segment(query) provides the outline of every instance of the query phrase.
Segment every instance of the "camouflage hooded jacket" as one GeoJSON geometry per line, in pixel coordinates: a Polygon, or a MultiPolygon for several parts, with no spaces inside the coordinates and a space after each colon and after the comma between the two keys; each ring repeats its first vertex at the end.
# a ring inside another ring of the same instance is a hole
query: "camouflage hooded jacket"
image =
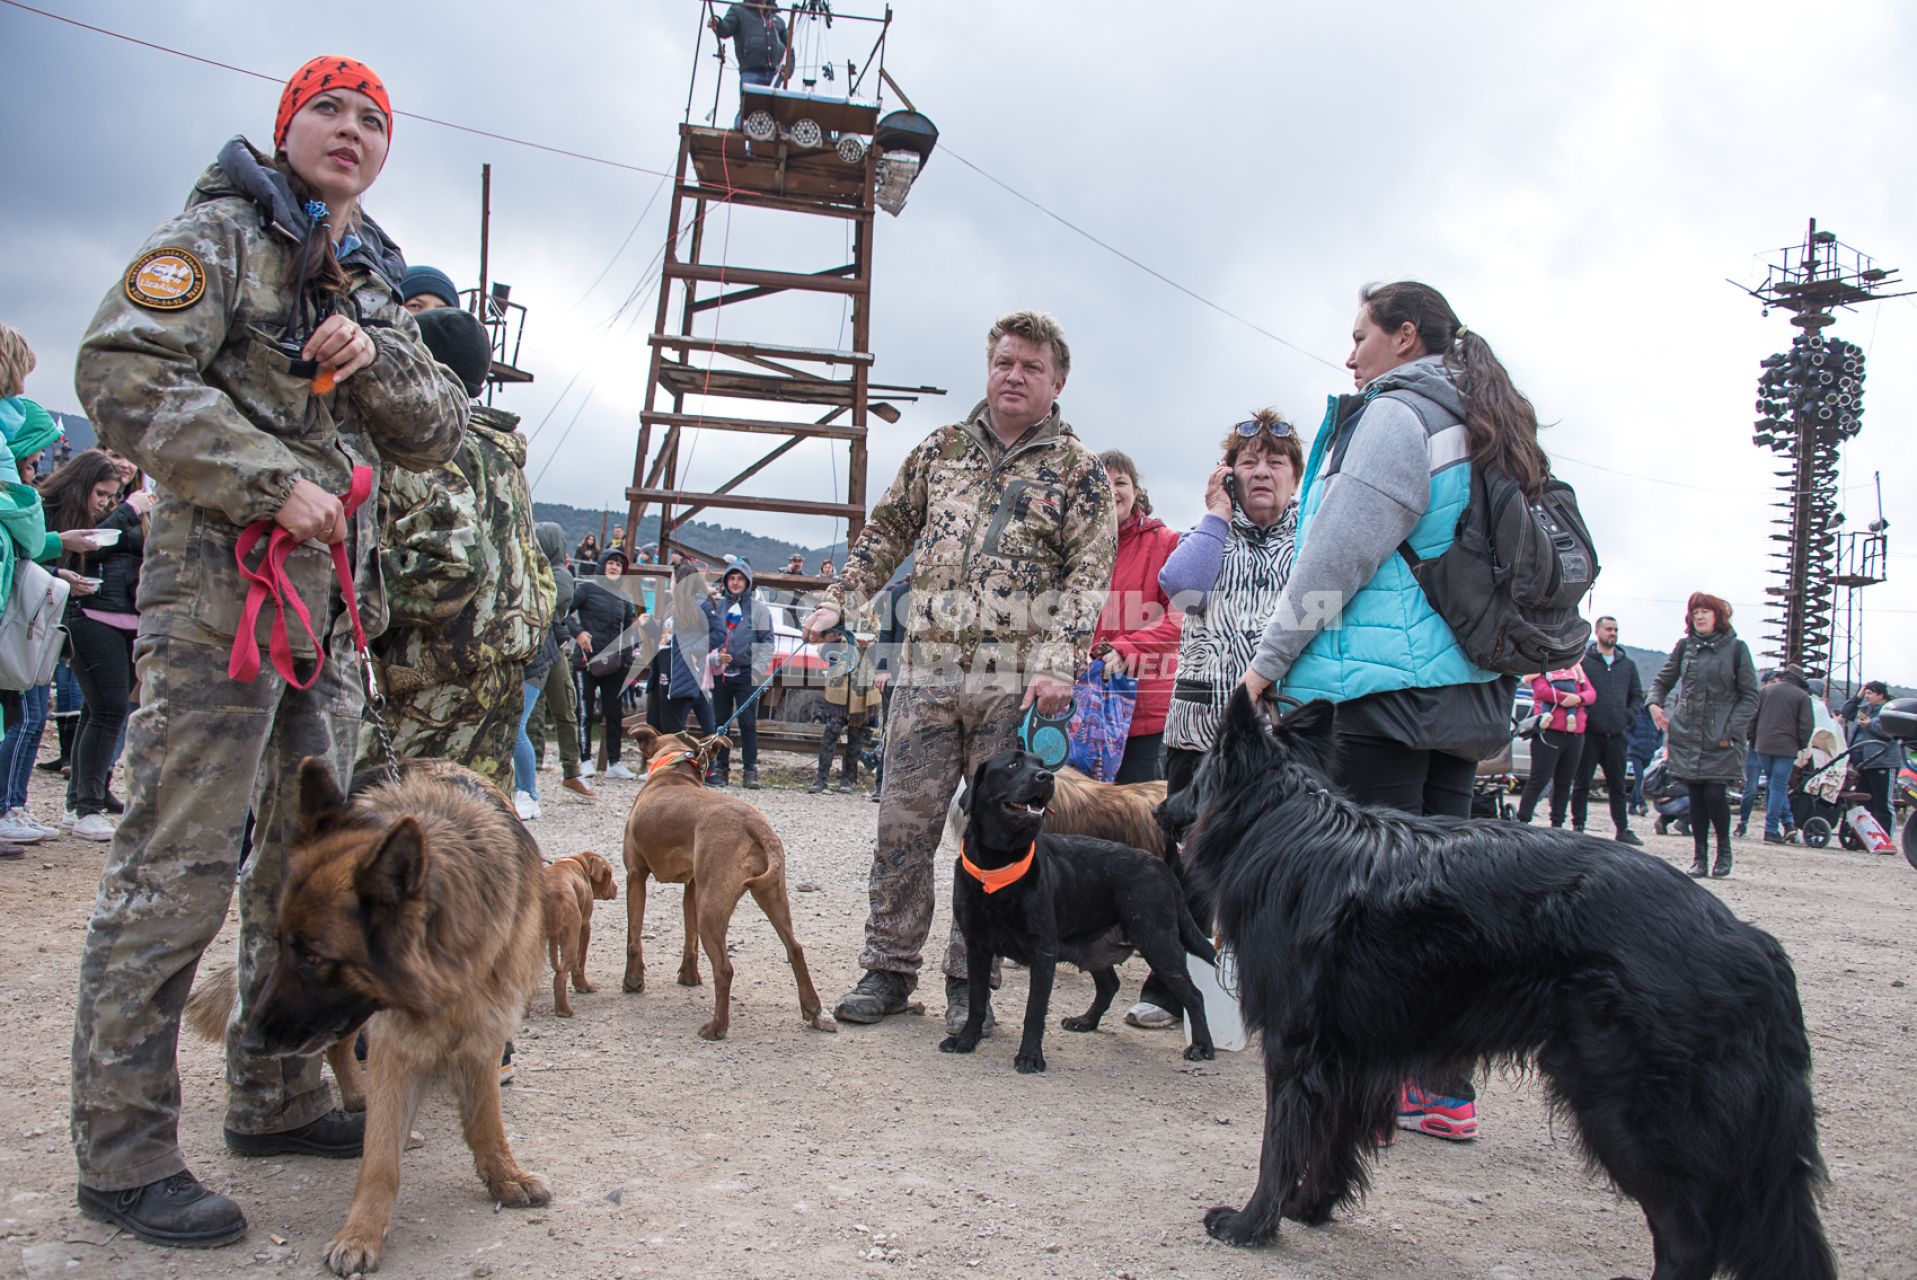
{"type": "Polygon", "coordinates": [[[880,589],[909,552],[914,560],[899,679],[922,684],[953,680],[963,673],[1017,672],[1023,685],[1036,673],[1071,680],[1089,665],[1089,642],[1110,584],[1116,549],[1113,495],[1105,470],[1054,408],[1049,416],[1008,449],[991,433],[982,401],[965,421],[936,430],[911,452],[850,551],[838,581],[823,594],[826,602],[842,610],[856,607],[880,589]]]}
{"type": "Polygon", "coordinates": [[[388,513],[381,559],[387,586],[392,629],[375,645],[388,691],[396,695],[450,682],[499,664],[525,665],[539,649],[556,604],[556,588],[549,563],[536,544],[530,492],[523,470],[527,443],[515,430],[517,415],[474,404],[465,440],[451,463],[427,473],[387,472],[388,513]]]}
{"type": "MultiPolygon", "coordinates": [[[[273,518],[299,478],[344,495],[355,465],[430,468],[451,458],[465,430],[469,402],[462,387],[428,354],[398,297],[396,272],[404,261],[372,220],[362,219],[359,244],[340,260],[348,282],[336,305],[364,326],[377,358],[328,393],[317,395],[280,350],[298,250],[309,225],[284,183],[242,139],[234,139],[196,184],[186,210],[157,229],[98,309],[78,355],[75,386],[100,438],[158,481],[139,595],[143,631],[217,644],[232,642],[247,592],[234,561],[235,543],[245,525],[273,518]]],[[[378,501],[368,501],[352,518],[348,537],[362,616],[369,634],[383,629],[385,613],[378,563],[378,501]]],[[[328,551],[310,543],[294,551],[285,568],[320,626],[336,586],[328,551]]],[[[309,659],[313,648],[294,625],[294,653],[309,659]]],[[[273,611],[267,609],[257,625],[264,645],[273,611]]]]}

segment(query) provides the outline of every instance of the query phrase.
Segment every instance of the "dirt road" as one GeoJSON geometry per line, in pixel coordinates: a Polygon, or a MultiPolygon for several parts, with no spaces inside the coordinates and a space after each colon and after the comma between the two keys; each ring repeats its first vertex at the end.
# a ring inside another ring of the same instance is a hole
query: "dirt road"
{"type": "MultiPolygon", "coordinates": [[[[735,1007],[729,1041],[699,1041],[711,990],[671,985],[681,925],[676,891],[655,892],[646,927],[654,985],[641,996],[620,993],[626,925],[622,898],[599,905],[589,969],[600,991],[575,997],[576,1019],[555,1019],[545,990],[518,1041],[518,1080],[506,1089],[507,1125],[523,1162],[550,1177],[556,1198],[546,1209],[496,1211],[474,1176],[449,1106],[430,1101],[417,1122],[427,1145],[410,1153],[381,1276],[605,1277],[1042,1276],[1052,1280],[1320,1277],[1586,1278],[1650,1272],[1649,1239],[1640,1214],[1586,1174],[1567,1134],[1549,1122],[1539,1081],[1494,1077],[1482,1085],[1482,1140],[1464,1147],[1404,1134],[1380,1161],[1370,1198],[1323,1230],[1288,1225],[1275,1248],[1245,1253],[1208,1241],[1199,1220],[1207,1205],[1242,1202],[1253,1184],[1263,1104],[1256,1050],[1194,1066],[1180,1059],[1181,1034],[1108,1026],[1090,1037],[1051,1032],[1046,1076],[1017,1076],[1003,1035],[968,1059],[936,1053],[944,996],[936,973],[920,989],[929,1014],[828,1035],[804,1028],[780,947],[748,899],[734,919],[735,1007]]],[[[4,1092],[0,1094],[0,1276],[313,1276],[349,1202],[356,1164],[309,1159],[244,1160],[221,1147],[222,1075],[214,1046],[184,1042],[182,1144],[197,1175],[243,1202],[252,1227],[243,1243],[210,1254],[150,1249],[76,1214],[65,1120],[76,959],[105,846],[62,837],[0,868],[4,1092]]],[[[1825,1216],[1845,1276],[1857,1280],[1917,1277],[1917,1113],[1909,1068],[1917,1010],[1917,875],[1902,859],[1768,846],[1740,841],[1737,875],[1708,887],[1783,940],[1795,962],[1815,1048],[1823,1149],[1833,1175],[1825,1216]]],[[[854,980],[876,810],[863,795],[805,795],[796,769],[776,768],[756,799],[788,843],[796,922],[828,1006],[854,980]]],[[[614,859],[634,783],[603,782],[597,802],[578,800],[544,774],[545,816],[532,826],[550,858],[592,847],[614,859]]],[[[1061,972],[1054,1016],[1089,1002],[1089,979],[1061,972]]],[[[1023,1008],[1023,974],[1013,969],[997,1002],[1001,1014],[1023,1008]]],[[[1653,853],[1688,864],[1688,841],[1651,838],[1653,853]]],[[[57,814],[57,790],[36,774],[35,808],[57,814]]],[[[947,927],[942,911],[929,950],[935,966],[947,927]]],[[[1143,975],[1128,972],[1122,1010],[1143,975]]]]}

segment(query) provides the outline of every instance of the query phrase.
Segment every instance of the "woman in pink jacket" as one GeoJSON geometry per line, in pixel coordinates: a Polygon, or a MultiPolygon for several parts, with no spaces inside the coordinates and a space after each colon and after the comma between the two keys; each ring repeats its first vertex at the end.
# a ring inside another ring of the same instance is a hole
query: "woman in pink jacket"
{"type": "Polygon", "coordinates": [[[1566,810],[1582,750],[1589,708],[1596,692],[1580,662],[1572,666],[1540,674],[1531,679],[1535,713],[1545,717],[1532,741],[1529,774],[1519,803],[1518,821],[1530,823],[1538,798],[1547,782],[1551,783],[1550,810],[1552,827],[1563,827],[1566,810]]]}
{"type": "Polygon", "coordinates": [[[1118,543],[1111,588],[1093,637],[1092,656],[1103,660],[1107,673],[1132,675],[1138,682],[1137,700],[1123,760],[1114,781],[1123,784],[1164,778],[1163,734],[1176,669],[1183,615],[1172,607],[1158,580],[1159,572],[1178,543],[1178,533],[1151,515],[1150,499],[1139,484],[1136,466],[1124,452],[1109,450],[1099,455],[1113,486],[1118,543]]]}

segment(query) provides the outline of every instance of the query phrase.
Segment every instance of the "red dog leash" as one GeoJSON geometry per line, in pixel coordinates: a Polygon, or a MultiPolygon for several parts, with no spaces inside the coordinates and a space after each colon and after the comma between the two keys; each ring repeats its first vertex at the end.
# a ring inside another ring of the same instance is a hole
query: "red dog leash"
{"type": "MultiPolygon", "coordinates": [[[[308,690],[317,680],[326,663],[325,646],[313,629],[309,611],[284,571],[285,563],[301,543],[288,530],[267,519],[248,526],[237,541],[235,556],[239,571],[249,584],[246,601],[229,660],[229,678],[248,684],[260,674],[261,662],[256,629],[258,616],[269,598],[273,601],[274,616],[269,639],[269,654],[274,667],[294,689],[308,690]],[[289,607],[319,655],[314,671],[304,681],[297,676],[286,617],[289,607]],[[248,567],[247,557],[264,538],[267,546],[258,569],[248,567]]],[[[344,541],[329,548],[359,654],[370,653],[356,602],[353,570],[344,541]]],[[[342,498],[345,516],[351,517],[371,496],[374,476],[370,466],[354,466],[349,490],[342,498]]]]}

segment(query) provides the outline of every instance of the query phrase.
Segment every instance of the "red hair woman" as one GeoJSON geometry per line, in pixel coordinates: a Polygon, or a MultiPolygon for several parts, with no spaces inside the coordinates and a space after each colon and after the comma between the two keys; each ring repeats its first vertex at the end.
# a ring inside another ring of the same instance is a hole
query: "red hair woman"
{"type": "Polygon", "coordinates": [[[1759,697],[1759,685],[1751,652],[1731,627],[1731,606],[1720,597],[1696,591],[1687,602],[1685,635],[1678,641],[1647,695],[1649,709],[1656,726],[1668,734],[1668,768],[1671,777],[1688,784],[1695,858],[1689,873],[1695,877],[1727,877],[1732,871],[1728,787],[1742,779],[1746,741],[1759,697]],[[1709,833],[1716,831],[1715,865],[1707,865],[1709,833]]]}

